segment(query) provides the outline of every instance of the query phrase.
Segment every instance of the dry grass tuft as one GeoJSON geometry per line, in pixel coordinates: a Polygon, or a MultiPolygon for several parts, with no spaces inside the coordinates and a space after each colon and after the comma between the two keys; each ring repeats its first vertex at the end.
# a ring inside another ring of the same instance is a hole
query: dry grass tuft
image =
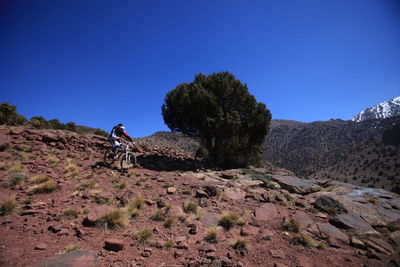
{"type": "Polygon", "coordinates": [[[150,242],[153,237],[153,234],[151,230],[143,229],[144,230],[139,230],[136,235],[136,239],[138,242],[138,243],[142,245],[147,244],[150,242]]]}
{"type": "Polygon", "coordinates": [[[16,201],[14,196],[8,196],[8,197],[4,199],[4,200],[0,205],[0,216],[5,216],[11,214],[16,211],[18,205],[16,201]]]}
{"type": "Polygon", "coordinates": [[[41,193],[48,193],[52,192],[57,189],[57,185],[54,181],[49,179],[45,182],[37,185],[32,186],[29,188],[28,189],[28,193],[38,194],[41,193]]]}
{"type": "Polygon", "coordinates": [[[105,214],[101,217],[99,219],[96,223],[96,227],[103,229],[114,229],[125,228],[129,223],[129,219],[128,215],[126,211],[122,209],[115,209],[105,214]]]}
{"type": "Polygon", "coordinates": [[[223,227],[224,229],[228,231],[229,230],[237,224],[240,219],[240,216],[237,214],[233,212],[224,212],[221,216],[220,218],[219,225],[223,227]]]}

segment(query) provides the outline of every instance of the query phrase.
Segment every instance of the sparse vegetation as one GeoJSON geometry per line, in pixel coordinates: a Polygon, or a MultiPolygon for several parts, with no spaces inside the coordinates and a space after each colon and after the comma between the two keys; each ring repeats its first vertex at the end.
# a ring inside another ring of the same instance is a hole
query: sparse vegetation
{"type": "Polygon", "coordinates": [[[129,218],[127,213],[124,209],[115,209],[103,215],[96,223],[96,227],[103,229],[116,229],[123,228],[127,226],[129,222],[129,218]]]}
{"type": "Polygon", "coordinates": [[[237,214],[233,212],[224,212],[221,216],[219,221],[219,225],[223,227],[224,229],[228,231],[229,230],[236,225],[240,218],[241,217],[237,214]]]}
{"type": "Polygon", "coordinates": [[[46,182],[32,186],[28,189],[28,193],[38,194],[41,193],[50,193],[57,189],[57,184],[52,180],[50,179],[46,181],[46,182]]]}
{"type": "Polygon", "coordinates": [[[91,189],[95,188],[95,185],[97,185],[93,182],[89,182],[91,183],[81,183],[75,187],[77,188],[76,189],[79,191],[83,191],[87,189],[91,189]]]}
{"type": "Polygon", "coordinates": [[[42,175],[39,175],[32,177],[30,180],[31,183],[36,184],[40,184],[45,182],[49,180],[50,179],[46,176],[42,175]]]}
{"type": "Polygon", "coordinates": [[[151,219],[157,221],[164,221],[165,217],[164,213],[161,209],[157,208],[158,209],[154,209],[151,216],[151,219]]]}
{"type": "Polygon", "coordinates": [[[230,245],[232,245],[230,246],[236,250],[243,251],[248,249],[248,241],[246,239],[242,238],[238,238],[233,241],[232,241],[230,245]]]}
{"type": "Polygon", "coordinates": [[[167,217],[166,219],[165,217],[164,223],[164,227],[169,229],[173,227],[172,226],[176,224],[176,220],[175,219],[171,217],[167,217]]]}
{"type": "Polygon", "coordinates": [[[197,211],[198,206],[196,202],[190,201],[186,203],[185,202],[184,208],[184,212],[189,213],[194,213],[194,215],[197,211]]]}
{"type": "Polygon", "coordinates": [[[209,243],[215,244],[218,243],[218,230],[215,228],[211,228],[207,230],[205,234],[204,240],[209,243]]]}
{"type": "Polygon", "coordinates": [[[164,242],[164,248],[169,249],[174,247],[175,246],[175,242],[172,240],[168,240],[164,242]]]}
{"type": "Polygon", "coordinates": [[[64,253],[69,253],[80,249],[81,248],[79,244],[69,244],[69,245],[65,247],[64,253]]]}
{"type": "Polygon", "coordinates": [[[2,182],[2,186],[7,187],[14,187],[21,184],[24,181],[29,177],[24,173],[20,173],[16,172],[18,173],[11,173],[7,175],[6,179],[2,182]]]}
{"type": "Polygon", "coordinates": [[[137,240],[139,244],[144,245],[149,243],[153,237],[153,235],[152,231],[145,229],[141,230],[139,230],[136,234],[136,240],[137,240]]]}
{"type": "Polygon", "coordinates": [[[300,229],[300,225],[298,221],[294,219],[290,219],[289,221],[287,220],[282,221],[282,227],[287,231],[295,233],[299,233],[300,229]]]}
{"type": "Polygon", "coordinates": [[[0,216],[4,216],[9,215],[16,211],[18,205],[16,201],[14,196],[8,196],[8,197],[4,199],[2,203],[0,203],[0,216]]]}
{"type": "Polygon", "coordinates": [[[291,241],[291,243],[297,245],[302,245],[309,248],[313,246],[313,244],[311,238],[306,235],[302,233],[298,233],[291,241]]]}
{"type": "Polygon", "coordinates": [[[64,217],[73,218],[78,218],[78,217],[80,213],[81,212],[77,209],[73,208],[68,208],[64,210],[63,215],[64,217]]]}

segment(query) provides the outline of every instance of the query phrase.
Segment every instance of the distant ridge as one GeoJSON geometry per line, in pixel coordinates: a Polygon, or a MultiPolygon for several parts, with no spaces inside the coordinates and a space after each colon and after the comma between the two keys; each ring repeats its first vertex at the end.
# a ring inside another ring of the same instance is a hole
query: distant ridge
{"type": "Polygon", "coordinates": [[[359,122],[371,119],[382,119],[400,115],[400,96],[389,100],[385,101],[374,106],[368,108],[362,111],[350,119],[352,121],[359,122]]]}

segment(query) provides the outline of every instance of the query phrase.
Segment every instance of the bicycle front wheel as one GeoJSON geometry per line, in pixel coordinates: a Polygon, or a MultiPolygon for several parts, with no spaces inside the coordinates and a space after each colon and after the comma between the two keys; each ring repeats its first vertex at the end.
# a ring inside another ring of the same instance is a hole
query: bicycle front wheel
{"type": "Polygon", "coordinates": [[[122,158],[121,161],[121,169],[129,169],[133,167],[137,163],[136,156],[132,153],[125,153],[122,158]]]}
{"type": "Polygon", "coordinates": [[[106,166],[109,166],[114,163],[115,159],[114,148],[110,148],[108,149],[107,149],[104,155],[104,162],[106,166]]]}

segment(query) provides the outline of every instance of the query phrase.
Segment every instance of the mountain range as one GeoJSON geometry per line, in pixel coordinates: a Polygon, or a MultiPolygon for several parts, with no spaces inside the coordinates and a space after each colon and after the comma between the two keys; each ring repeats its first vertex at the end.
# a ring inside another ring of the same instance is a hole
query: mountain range
{"type": "Polygon", "coordinates": [[[374,106],[368,108],[362,111],[350,119],[351,120],[357,122],[363,121],[371,119],[380,119],[387,118],[395,116],[400,115],[400,96],[389,100],[385,101],[374,106]]]}

